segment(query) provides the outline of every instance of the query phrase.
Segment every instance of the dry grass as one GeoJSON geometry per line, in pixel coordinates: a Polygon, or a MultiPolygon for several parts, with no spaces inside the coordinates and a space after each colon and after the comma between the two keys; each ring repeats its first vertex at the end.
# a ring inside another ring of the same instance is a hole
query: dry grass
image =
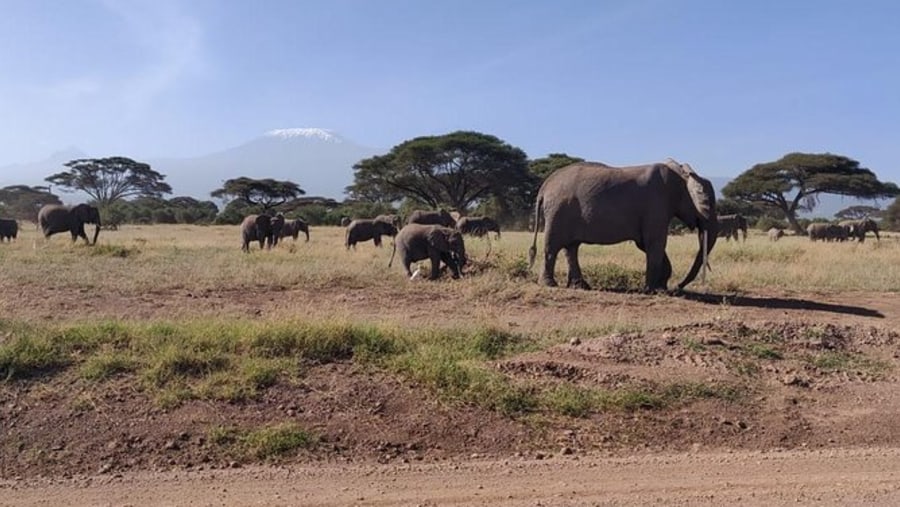
{"type": "MultiPolygon", "coordinates": [[[[16,243],[0,245],[0,259],[6,283],[110,291],[123,294],[182,289],[194,291],[239,289],[251,287],[343,287],[349,290],[371,288],[404,290],[409,284],[398,267],[386,268],[391,251],[389,239],[380,250],[368,242],[349,252],[343,248],[343,228],[313,227],[309,243],[288,241],[273,251],[254,250],[249,254],[240,253],[238,226],[156,226],[123,226],[118,232],[102,231],[98,247],[71,244],[67,236],[57,235],[46,243],[32,227],[24,226],[16,243]]],[[[761,234],[753,234],[746,243],[720,241],[711,256],[709,290],[720,292],[777,289],[813,291],[900,291],[900,240],[888,234],[880,243],[871,238],[864,243],[813,243],[802,237],[787,237],[773,244],[761,234]]],[[[522,300],[541,296],[535,282],[538,265],[530,273],[524,260],[532,234],[509,232],[492,244],[490,256],[486,240],[470,239],[467,243],[473,275],[451,285],[440,284],[440,291],[453,291],[462,296],[522,300]]],[[[608,246],[581,246],[582,265],[587,275],[598,275],[595,285],[628,290],[635,274],[644,272],[644,256],[630,243],[608,246]]],[[[669,286],[673,286],[688,268],[696,249],[696,238],[691,235],[670,237],[668,249],[675,271],[669,286]]],[[[556,269],[559,282],[565,280],[565,262],[562,255],[556,269]]],[[[422,283],[415,290],[432,291],[435,284],[422,283]]],[[[702,289],[699,279],[690,288],[702,289]]]]}

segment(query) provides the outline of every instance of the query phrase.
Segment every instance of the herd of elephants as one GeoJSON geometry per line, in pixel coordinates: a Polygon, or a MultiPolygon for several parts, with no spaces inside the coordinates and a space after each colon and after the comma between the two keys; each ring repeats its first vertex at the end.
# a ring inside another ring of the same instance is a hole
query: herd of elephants
{"type": "MultiPolygon", "coordinates": [[[[556,258],[563,249],[568,263],[567,287],[589,288],[579,266],[578,251],[580,244],[610,244],[631,241],[646,255],[645,291],[666,290],[673,270],[665,250],[671,221],[675,216],[698,234],[698,251],[686,276],[677,286],[681,290],[695,279],[719,237],[737,240],[740,230],[746,240],[747,222],[741,215],[717,215],[713,185],[687,165],[668,158],[665,162],[615,168],[598,162],[579,162],[557,169],[542,184],[534,204],[534,239],[529,251],[529,266],[535,263],[537,238],[542,218],[544,225],[544,257],[540,281],[547,286],[557,286],[554,274],[556,258]]],[[[382,235],[393,237],[395,246],[391,258],[397,253],[407,275],[413,277],[410,266],[413,262],[429,259],[431,263],[430,279],[439,278],[442,264],[458,279],[467,261],[463,235],[483,236],[492,231],[500,236],[499,224],[489,217],[458,217],[441,209],[436,211],[415,211],[403,221],[396,215],[382,215],[372,218],[344,219],[345,247],[354,249],[357,243],[371,241],[380,247],[382,235]]],[[[80,237],[90,244],[96,243],[101,226],[98,208],[87,204],[72,206],[46,205],[38,212],[38,223],[45,237],[70,231],[73,242],[80,237]],[[93,239],[89,242],[84,225],[95,224],[93,239]]],[[[242,250],[249,252],[251,242],[258,241],[261,248],[270,248],[289,235],[296,240],[301,231],[309,241],[309,226],[302,220],[287,220],[279,213],[272,216],[264,214],[246,216],[241,225],[242,250]]],[[[844,241],[853,238],[863,241],[869,230],[879,239],[877,223],[869,218],[854,221],[810,224],[806,231],[811,240],[844,241]]],[[[16,238],[18,227],[16,220],[0,219],[0,240],[16,238]]],[[[770,240],[778,240],[785,232],[774,228],[767,233],[770,240]]]]}

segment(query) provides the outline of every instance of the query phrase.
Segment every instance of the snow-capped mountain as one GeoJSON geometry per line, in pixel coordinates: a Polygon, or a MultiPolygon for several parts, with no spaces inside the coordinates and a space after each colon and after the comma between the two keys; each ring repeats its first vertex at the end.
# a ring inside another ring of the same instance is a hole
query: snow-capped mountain
{"type": "Polygon", "coordinates": [[[353,165],[363,159],[375,155],[378,150],[361,146],[330,130],[318,128],[286,128],[272,130],[242,145],[200,157],[180,159],[152,159],[147,161],[156,170],[167,176],[166,180],[173,188],[173,195],[189,195],[202,199],[209,199],[210,192],[220,187],[225,180],[242,176],[254,178],[269,178],[294,181],[310,195],[330,197],[340,200],[344,198],[344,188],[353,182],[353,165]]]}
{"type": "MultiPolygon", "coordinates": [[[[225,180],[242,176],[253,178],[269,178],[294,181],[311,196],[321,196],[343,200],[345,187],[353,182],[353,165],[363,159],[375,155],[378,150],[361,146],[328,129],[316,128],[286,128],[271,130],[241,145],[202,156],[190,158],[161,158],[139,159],[166,176],[166,180],[173,188],[173,196],[186,195],[203,200],[210,200],[210,192],[220,187],[225,180]]],[[[43,185],[47,176],[65,170],[63,164],[73,159],[108,156],[112,154],[86,154],[75,148],[68,148],[38,162],[0,167],[0,187],[15,184],[43,185]]],[[[62,194],[67,203],[74,194],[62,194]]]]}

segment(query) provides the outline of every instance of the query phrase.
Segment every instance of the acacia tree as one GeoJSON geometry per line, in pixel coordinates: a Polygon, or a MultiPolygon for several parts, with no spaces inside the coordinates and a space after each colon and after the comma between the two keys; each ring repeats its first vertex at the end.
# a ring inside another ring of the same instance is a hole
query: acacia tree
{"type": "Polygon", "coordinates": [[[79,159],[70,161],[64,164],[69,170],[49,176],[45,180],[60,187],[66,192],[82,191],[92,197],[99,207],[104,208],[117,201],[133,197],[159,197],[172,191],[171,187],[164,182],[165,176],[155,171],[146,163],[138,162],[126,157],[110,157],[97,159],[79,159]]]}
{"type": "Polygon", "coordinates": [[[852,205],[835,213],[836,218],[844,220],[859,220],[867,217],[880,218],[884,212],[880,208],[872,206],[860,205],[852,205]]]}
{"type": "Polygon", "coordinates": [[[26,220],[35,221],[39,210],[43,206],[49,204],[61,204],[59,197],[49,192],[47,187],[36,186],[32,187],[24,185],[15,185],[0,188],[0,205],[3,209],[3,214],[21,220],[26,220]]]}
{"type": "Polygon", "coordinates": [[[564,153],[552,153],[547,156],[529,161],[529,168],[530,172],[542,181],[548,177],[553,172],[558,169],[574,163],[583,162],[584,159],[570,156],[564,153]]]}
{"type": "Polygon", "coordinates": [[[446,135],[419,137],[397,145],[387,154],[364,159],[354,166],[354,183],[346,189],[351,199],[374,202],[389,203],[407,198],[426,206],[434,208],[445,206],[461,211],[492,198],[509,201],[527,191],[533,181],[528,169],[526,154],[522,150],[506,143],[496,137],[476,132],[458,131],[446,135]]]}
{"type": "Polygon", "coordinates": [[[858,161],[839,155],[827,153],[822,154],[790,153],[776,161],[757,164],[740,175],[723,188],[723,193],[726,197],[779,210],[797,234],[806,234],[796,219],[798,211],[811,211],[818,203],[818,195],[825,193],[872,199],[896,196],[900,191],[894,183],[879,181],[871,170],[860,167],[858,161]]]}
{"type": "Polygon", "coordinates": [[[222,187],[211,192],[211,197],[229,200],[236,200],[248,206],[260,206],[263,210],[267,211],[305,194],[304,190],[296,183],[289,181],[282,181],[271,179],[255,179],[244,177],[226,180],[222,187]]]}

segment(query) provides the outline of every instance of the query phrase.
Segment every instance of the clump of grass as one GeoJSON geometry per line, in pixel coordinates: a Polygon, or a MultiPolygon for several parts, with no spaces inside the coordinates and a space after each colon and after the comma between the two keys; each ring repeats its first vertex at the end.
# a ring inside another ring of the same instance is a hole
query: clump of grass
{"type": "Polygon", "coordinates": [[[270,459],[284,456],[301,449],[311,449],[317,444],[318,439],[314,434],[298,425],[291,423],[283,423],[251,430],[242,430],[232,427],[226,427],[218,426],[211,428],[208,432],[209,441],[215,445],[228,448],[240,455],[246,457],[254,457],[260,459],[270,459]]]}
{"type": "Polygon", "coordinates": [[[131,357],[120,352],[112,351],[106,351],[89,357],[84,361],[80,367],[79,372],[82,378],[89,380],[99,381],[108,379],[117,375],[131,373],[135,371],[138,365],[137,361],[131,357]]]}
{"type": "Polygon", "coordinates": [[[644,289],[645,275],[643,271],[638,269],[631,269],[612,263],[605,263],[603,264],[586,266],[582,268],[582,272],[587,282],[595,288],[615,291],[638,292],[644,289]]]}
{"type": "Polygon", "coordinates": [[[18,336],[0,345],[0,379],[21,379],[36,376],[61,369],[69,365],[72,360],[59,345],[54,343],[45,335],[27,335],[25,336],[18,336]]]}
{"type": "Polygon", "coordinates": [[[524,255],[516,255],[511,257],[501,254],[497,256],[497,267],[502,274],[509,280],[526,280],[531,278],[531,270],[528,261],[524,255]]]}
{"type": "Polygon", "coordinates": [[[783,354],[776,349],[768,345],[761,343],[750,343],[743,348],[750,355],[759,359],[774,360],[779,360],[783,359],[783,354]]]}
{"type": "Polygon", "coordinates": [[[123,245],[103,244],[95,245],[89,251],[92,256],[102,256],[122,258],[129,258],[141,252],[137,247],[128,247],[123,245]]]}
{"type": "Polygon", "coordinates": [[[699,383],[677,383],[660,386],[636,386],[610,390],[584,388],[567,384],[560,384],[544,392],[540,398],[540,403],[551,412],[573,417],[586,417],[592,413],[612,410],[630,412],[640,410],[656,410],[679,404],[690,402],[694,400],[714,398],[729,401],[736,401],[740,395],[739,390],[731,386],[710,385],[699,383]]]}
{"type": "Polygon", "coordinates": [[[824,371],[835,372],[861,372],[877,376],[882,375],[892,368],[889,362],[870,358],[860,354],[841,351],[827,351],[815,355],[807,356],[806,359],[808,363],[824,371]]]}

